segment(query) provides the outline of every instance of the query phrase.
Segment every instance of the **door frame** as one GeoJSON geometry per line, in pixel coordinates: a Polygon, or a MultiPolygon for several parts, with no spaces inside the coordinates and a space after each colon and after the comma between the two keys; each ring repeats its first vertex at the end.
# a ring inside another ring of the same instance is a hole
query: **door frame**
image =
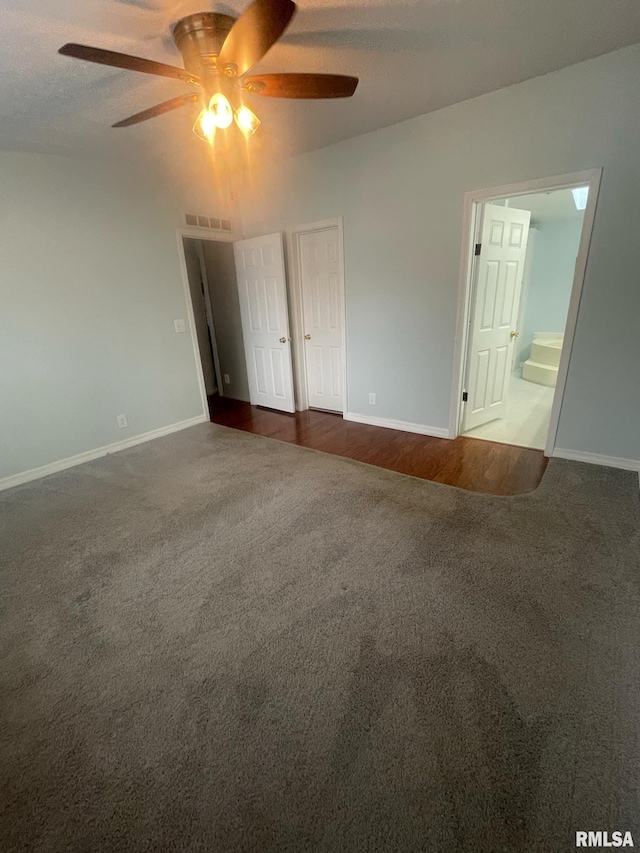
{"type": "Polygon", "coordinates": [[[462,395],[465,378],[469,340],[469,327],[476,269],[474,250],[481,225],[481,204],[487,202],[545,191],[583,186],[589,186],[587,205],[585,210],[565,329],[565,334],[544,454],[551,457],[555,446],[558,426],[570,360],[592,233],[602,173],[602,168],[598,168],[466,192],[464,198],[463,237],[461,257],[455,342],[453,378],[449,422],[449,434],[452,439],[459,435],[462,421],[462,395]]]}
{"type": "MultiPolygon", "coordinates": [[[[180,227],[175,230],[178,247],[178,256],[183,284],[183,290],[187,312],[188,328],[191,339],[196,369],[196,375],[199,387],[204,416],[209,420],[209,409],[204,376],[197,336],[193,306],[187,268],[183,237],[199,240],[205,240],[213,242],[228,242],[232,243],[238,238],[231,234],[219,234],[211,235],[196,227],[180,227]]],[[[213,316],[211,318],[214,325],[213,355],[215,368],[218,373],[218,379],[222,380],[222,375],[218,372],[220,368],[219,359],[215,337],[215,322],[213,316]]]]}
{"type": "Polygon", "coordinates": [[[343,218],[337,217],[296,226],[285,230],[286,257],[288,270],[289,305],[293,351],[294,386],[296,409],[302,411],[309,409],[307,377],[306,353],[304,345],[304,326],[300,240],[302,235],[321,231],[336,227],[338,234],[339,268],[340,272],[338,297],[342,305],[342,356],[341,375],[343,391],[343,417],[348,412],[347,395],[346,307],[345,288],[343,218]]]}

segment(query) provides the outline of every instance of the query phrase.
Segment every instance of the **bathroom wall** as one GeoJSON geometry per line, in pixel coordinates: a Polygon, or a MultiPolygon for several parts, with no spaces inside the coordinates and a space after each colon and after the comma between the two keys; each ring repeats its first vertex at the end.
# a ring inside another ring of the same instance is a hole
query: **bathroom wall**
{"type": "Polygon", "coordinates": [[[527,293],[523,293],[524,304],[523,325],[520,329],[518,365],[529,357],[534,332],[564,332],[582,227],[582,216],[569,220],[557,220],[537,221],[535,243],[532,258],[531,276],[527,293]]]}

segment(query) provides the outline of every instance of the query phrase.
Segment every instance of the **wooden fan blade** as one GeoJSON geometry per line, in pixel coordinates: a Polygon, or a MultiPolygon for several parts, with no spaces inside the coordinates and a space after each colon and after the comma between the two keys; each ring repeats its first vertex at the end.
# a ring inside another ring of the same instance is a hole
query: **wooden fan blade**
{"type": "Polygon", "coordinates": [[[325,74],[284,73],[282,74],[267,74],[247,77],[242,82],[242,87],[251,94],[271,97],[309,99],[340,98],[349,97],[353,95],[359,82],[358,78],[349,76],[325,74]]]}
{"type": "Polygon", "coordinates": [[[218,67],[221,72],[230,77],[241,76],[260,60],[280,37],[288,25],[296,9],[296,4],[290,0],[255,0],[232,27],[223,44],[218,59],[218,67]]]}
{"type": "Polygon", "coordinates": [[[139,123],[195,102],[199,100],[201,96],[197,93],[191,93],[173,98],[118,122],[111,126],[115,128],[122,127],[127,127],[139,123]]]}
{"type": "Polygon", "coordinates": [[[72,43],[68,43],[59,49],[60,54],[107,66],[178,79],[190,83],[200,83],[199,78],[180,68],[134,56],[94,47],[72,43]]]}

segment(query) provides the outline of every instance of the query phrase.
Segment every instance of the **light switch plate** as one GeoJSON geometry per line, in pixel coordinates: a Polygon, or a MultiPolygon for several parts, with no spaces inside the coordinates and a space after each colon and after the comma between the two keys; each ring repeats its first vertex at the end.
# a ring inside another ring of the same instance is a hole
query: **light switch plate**
{"type": "Polygon", "coordinates": [[[186,333],[186,323],[184,319],[174,319],[174,324],[175,334],[182,333],[186,333]]]}

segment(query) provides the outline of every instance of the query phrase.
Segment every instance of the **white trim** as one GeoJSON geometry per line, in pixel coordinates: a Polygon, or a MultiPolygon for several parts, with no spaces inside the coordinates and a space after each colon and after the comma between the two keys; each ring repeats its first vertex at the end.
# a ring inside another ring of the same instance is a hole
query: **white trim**
{"type": "Polygon", "coordinates": [[[440,428],[398,420],[382,418],[378,417],[348,412],[344,414],[344,420],[360,423],[412,433],[436,437],[445,439],[449,438],[449,430],[445,428],[440,428]]]}
{"type": "Polygon", "coordinates": [[[61,471],[96,459],[155,439],[190,427],[210,420],[206,415],[198,415],[196,417],[143,433],[133,437],[47,464],[43,466],[0,479],[0,491],[8,489],[61,471]]]}
{"type": "Polygon", "coordinates": [[[575,265],[574,277],[565,327],[562,351],[551,412],[550,421],[544,453],[548,457],[552,455],[555,445],[573,343],[579,310],[594,222],[597,199],[603,170],[599,169],[592,172],[589,180],[584,182],[589,186],[587,205],[585,210],[578,253],[575,265]]]}
{"type": "Polygon", "coordinates": [[[640,460],[636,460],[617,457],[606,456],[592,453],[559,448],[554,448],[553,457],[599,465],[620,469],[640,472],[640,460]]]}
{"type": "Polygon", "coordinates": [[[300,260],[299,242],[301,235],[337,227],[340,275],[340,290],[339,297],[342,301],[343,311],[342,336],[342,355],[343,415],[346,419],[348,408],[347,389],[346,311],[343,218],[337,217],[293,227],[286,230],[286,247],[290,301],[291,327],[294,362],[294,380],[296,404],[297,410],[301,411],[309,409],[305,348],[303,343],[304,331],[304,323],[302,293],[302,280],[300,260]]]}
{"type": "Polygon", "coordinates": [[[480,220],[480,205],[485,201],[577,186],[589,186],[588,202],[585,211],[565,331],[564,342],[552,408],[549,428],[544,452],[547,457],[553,454],[584,279],[602,173],[602,169],[598,168],[563,175],[531,180],[519,183],[472,191],[465,194],[463,220],[463,239],[461,256],[455,343],[455,354],[449,422],[449,433],[452,438],[459,436],[462,417],[462,396],[468,341],[467,332],[474,273],[475,269],[473,247],[476,241],[480,220]]]}
{"type": "Polygon", "coordinates": [[[190,226],[183,226],[177,229],[181,235],[195,239],[206,239],[221,242],[233,242],[240,238],[232,231],[218,231],[204,227],[190,226]]]}

